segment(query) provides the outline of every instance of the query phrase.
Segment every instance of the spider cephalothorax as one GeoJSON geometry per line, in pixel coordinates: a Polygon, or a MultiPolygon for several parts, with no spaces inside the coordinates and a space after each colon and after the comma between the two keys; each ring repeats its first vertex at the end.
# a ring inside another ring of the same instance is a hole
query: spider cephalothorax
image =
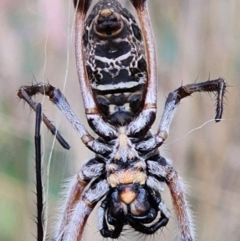
{"type": "MultiPolygon", "coordinates": [[[[120,236],[125,224],[129,224],[135,230],[145,234],[152,234],[168,223],[170,213],[160,195],[165,183],[170,190],[179,230],[179,241],[193,241],[194,237],[191,214],[185,198],[183,186],[178,174],[167,160],[159,154],[158,148],[164,143],[168,135],[171,122],[180,101],[184,98],[196,92],[216,92],[216,122],[221,120],[223,109],[223,98],[226,85],[222,78],[182,86],[169,94],[166,100],[164,109],[157,132],[153,134],[150,130],[156,116],[157,88],[156,60],[152,29],[147,7],[147,0],[130,0],[134,7],[139,19],[141,30],[137,25],[133,16],[115,0],[101,0],[96,4],[91,13],[86,17],[91,0],[75,0],[76,18],[75,40],[77,69],[86,115],[89,125],[99,137],[93,138],[76,116],[60,90],[48,84],[41,83],[31,86],[24,86],[19,89],[18,96],[28,102],[32,108],[36,111],[36,104],[30,96],[40,93],[47,95],[50,99],[60,110],[77,131],[83,143],[96,154],[94,158],[88,161],[77,174],[70,183],[66,198],[54,237],[54,241],[81,241],[88,217],[98,202],[102,199],[98,213],[100,233],[105,237],[116,238],[120,236]]],[[[43,121],[57,138],[63,147],[70,148],[51,123],[43,113],[43,121]]]]}
{"type": "MultiPolygon", "coordinates": [[[[147,161],[160,156],[157,150],[145,154],[137,151],[136,146],[140,140],[133,139],[135,143],[126,135],[124,127],[119,127],[119,137],[116,139],[111,141],[110,144],[113,145],[113,152],[106,156],[104,162],[103,173],[109,184],[109,190],[100,208],[99,215],[99,226],[101,234],[105,237],[117,238],[120,234],[124,225],[129,224],[136,230],[148,234],[154,233],[158,228],[167,224],[169,216],[167,209],[160,209],[159,206],[164,204],[161,199],[160,192],[152,185],[151,181],[148,177],[148,163],[147,161]],[[110,230],[107,224],[111,224],[114,228],[110,230]],[[152,223],[152,226],[145,226],[146,223],[152,223]],[[158,212],[160,217],[157,221],[156,219],[158,212]]],[[[165,159],[161,164],[166,165],[165,159]]],[[[142,141],[146,139],[141,139],[142,141]]]]}

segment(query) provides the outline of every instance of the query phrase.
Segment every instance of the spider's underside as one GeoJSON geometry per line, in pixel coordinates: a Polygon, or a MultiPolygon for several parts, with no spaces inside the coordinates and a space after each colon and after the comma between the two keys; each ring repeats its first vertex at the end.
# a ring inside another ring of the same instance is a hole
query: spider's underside
{"type": "MultiPolygon", "coordinates": [[[[74,241],[81,240],[88,217],[98,202],[102,199],[98,212],[99,224],[99,230],[103,237],[118,238],[122,231],[124,225],[128,224],[135,230],[145,234],[153,234],[160,228],[166,226],[170,217],[170,213],[162,199],[160,193],[165,183],[170,191],[177,219],[179,232],[179,241],[192,241],[194,238],[191,214],[184,196],[184,191],[179,176],[170,163],[160,155],[158,149],[166,139],[169,132],[169,127],[177,107],[181,99],[190,95],[195,92],[217,92],[216,116],[215,120],[220,121],[222,115],[225,84],[221,78],[200,83],[182,86],[168,95],[160,124],[156,134],[151,134],[150,129],[155,119],[156,113],[157,79],[156,68],[155,49],[146,0],[130,0],[136,10],[141,27],[139,28],[133,16],[115,0],[100,0],[86,18],[91,1],[87,0],[73,1],[76,8],[76,57],[78,74],[86,115],[89,125],[98,136],[98,138],[92,137],[78,119],[65,98],[59,90],[49,84],[42,83],[31,86],[24,86],[19,89],[18,96],[28,102],[32,108],[36,111],[36,104],[30,97],[38,93],[49,96],[50,100],[56,105],[77,131],[84,144],[97,155],[88,161],[77,174],[70,185],[63,211],[55,233],[54,240],[59,241],[74,241]]],[[[44,114],[43,121],[65,148],[70,148],[44,114]]]]}

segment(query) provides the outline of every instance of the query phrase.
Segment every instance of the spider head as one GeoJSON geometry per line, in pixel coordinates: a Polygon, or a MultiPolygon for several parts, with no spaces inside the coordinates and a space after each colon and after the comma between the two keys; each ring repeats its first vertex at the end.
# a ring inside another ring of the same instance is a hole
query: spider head
{"type": "Polygon", "coordinates": [[[109,196],[109,207],[108,212],[110,216],[116,216],[122,209],[124,213],[124,216],[139,216],[137,217],[145,216],[147,212],[148,213],[151,206],[150,203],[148,190],[146,189],[146,185],[141,185],[138,183],[132,183],[128,184],[118,184],[116,188],[113,188],[111,193],[109,196]]]}
{"type": "Polygon", "coordinates": [[[129,162],[124,162],[120,160],[107,166],[108,174],[108,181],[112,190],[109,195],[110,205],[110,212],[112,215],[117,214],[122,209],[125,215],[141,215],[146,213],[149,209],[148,192],[145,187],[147,178],[146,171],[146,164],[140,160],[142,159],[136,159],[129,162]]]}
{"type": "Polygon", "coordinates": [[[149,183],[147,172],[148,167],[145,161],[140,157],[136,157],[130,161],[125,162],[121,160],[115,161],[114,160],[106,166],[108,182],[110,186],[109,192],[107,193],[106,198],[102,201],[99,214],[100,215],[99,230],[103,237],[118,238],[122,230],[124,225],[128,224],[137,231],[147,234],[152,234],[158,230],[161,227],[167,224],[169,217],[169,212],[162,202],[160,192],[155,190],[154,186],[149,183]]]}

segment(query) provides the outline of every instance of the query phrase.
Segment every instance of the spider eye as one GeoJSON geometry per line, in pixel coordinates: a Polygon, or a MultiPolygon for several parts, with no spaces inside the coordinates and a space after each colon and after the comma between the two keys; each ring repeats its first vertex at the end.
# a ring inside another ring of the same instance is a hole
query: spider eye
{"type": "Polygon", "coordinates": [[[112,9],[103,9],[103,11],[102,9],[96,18],[95,17],[94,26],[94,30],[96,34],[102,37],[113,37],[121,33],[121,30],[122,32],[124,26],[123,21],[120,15],[112,9]]]}

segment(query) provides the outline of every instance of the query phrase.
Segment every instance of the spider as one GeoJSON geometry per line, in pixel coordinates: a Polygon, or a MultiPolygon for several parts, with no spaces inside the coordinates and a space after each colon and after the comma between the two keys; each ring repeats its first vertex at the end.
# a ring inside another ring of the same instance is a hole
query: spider
{"type": "MultiPolygon", "coordinates": [[[[166,184],[170,191],[178,225],[179,241],[194,241],[193,223],[190,210],[186,200],[182,183],[178,174],[169,161],[160,155],[159,148],[167,138],[170,125],[180,101],[184,98],[196,92],[216,92],[216,123],[221,120],[223,109],[223,101],[226,84],[222,78],[199,83],[190,84],[180,87],[168,95],[160,123],[156,134],[152,134],[151,127],[155,120],[156,115],[157,87],[157,68],[152,29],[146,0],[130,0],[136,11],[140,24],[140,28],[133,15],[116,0],[99,0],[87,16],[91,0],[75,0],[74,5],[76,9],[75,38],[76,65],[88,124],[97,135],[94,139],[78,119],[60,90],[48,84],[42,83],[30,86],[22,86],[17,95],[23,99],[36,111],[36,104],[31,97],[39,93],[47,96],[59,109],[76,130],[85,146],[95,153],[95,157],[84,164],[82,168],[76,175],[70,184],[61,216],[59,220],[53,240],[58,241],[76,241],[82,239],[87,220],[97,203],[102,200],[98,209],[99,231],[103,237],[115,239],[119,237],[125,225],[129,225],[138,232],[149,235],[154,233],[159,229],[167,225],[170,217],[170,212],[161,197],[161,189],[166,184]]],[[[45,115],[42,114],[43,121],[64,148],[69,149],[68,145],[45,115]]]]}

